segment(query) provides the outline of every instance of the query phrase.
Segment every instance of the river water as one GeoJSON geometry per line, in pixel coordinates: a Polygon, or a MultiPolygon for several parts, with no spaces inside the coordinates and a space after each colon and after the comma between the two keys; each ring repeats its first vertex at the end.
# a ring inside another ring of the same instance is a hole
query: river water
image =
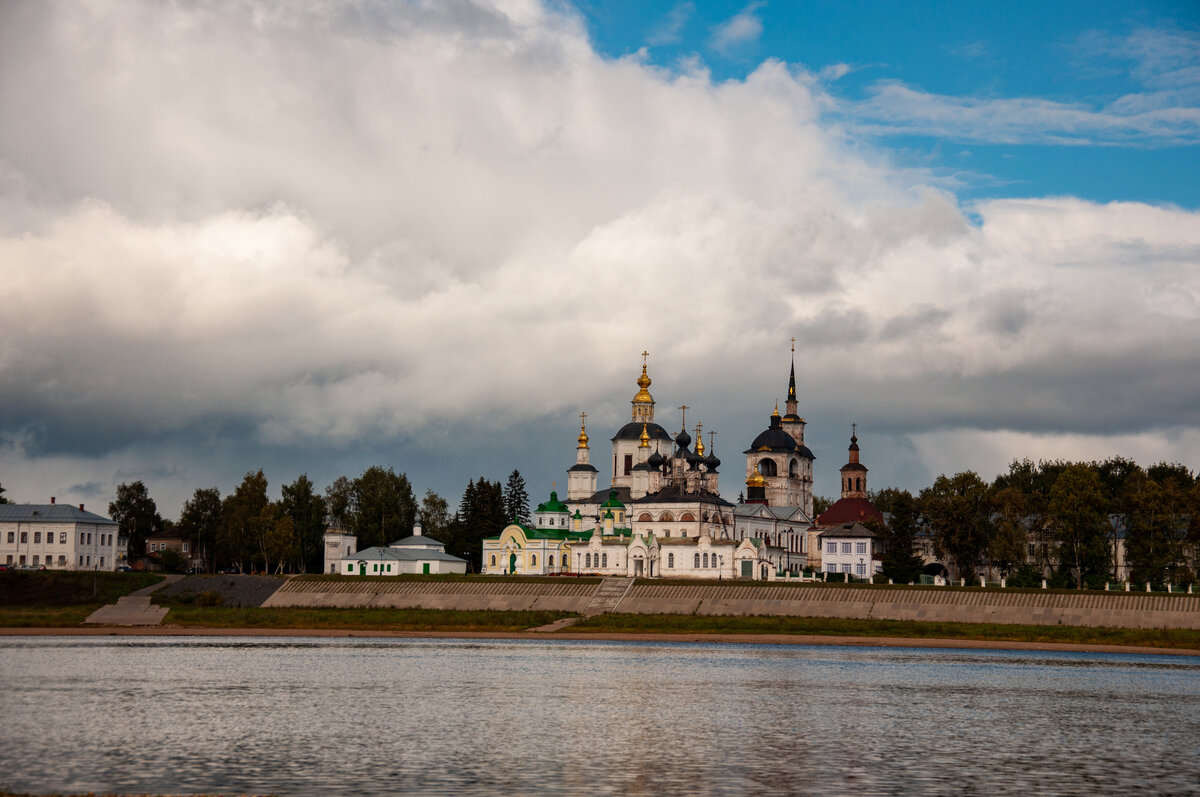
{"type": "Polygon", "coordinates": [[[988,795],[999,794],[1200,794],[1200,658],[1141,655],[639,642],[404,640],[393,639],[0,637],[0,789],[37,792],[352,794],[719,794],[764,793],[988,795]]]}

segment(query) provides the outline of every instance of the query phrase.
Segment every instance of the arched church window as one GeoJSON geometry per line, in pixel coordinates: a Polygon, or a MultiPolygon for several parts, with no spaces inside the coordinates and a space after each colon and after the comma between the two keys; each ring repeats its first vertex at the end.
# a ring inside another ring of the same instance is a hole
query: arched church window
{"type": "Polygon", "coordinates": [[[602,556],[602,561],[601,565],[602,567],[606,567],[608,566],[608,562],[607,553],[603,553],[602,556]]]}
{"type": "Polygon", "coordinates": [[[495,568],[496,564],[496,558],[493,554],[490,558],[490,566],[495,568]]]}
{"type": "Polygon", "coordinates": [[[674,569],[674,556],[673,552],[668,554],[668,568],[674,569]]]}
{"type": "Polygon", "coordinates": [[[856,478],[855,480],[856,484],[855,489],[857,490],[861,490],[861,478],[856,478]]]}
{"type": "Polygon", "coordinates": [[[531,557],[531,566],[535,566],[537,565],[536,554],[532,554],[531,557]]]}
{"type": "Polygon", "coordinates": [[[553,556],[552,554],[548,556],[548,563],[547,561],[548,567],[552,568],[554,565],[554,554],[553,556]]]}
{"type": "Polygon", "coordinates": [[[773,459],[764,459],[760,461],[758,468],[760,475],[767,477],[773,477],[777,475],[777,466],[773,459]]]}
{"type": "Polygon", "coordinates": [[[797,459],[792,459],[789,466],[789,477],[794,478],[799,475],[799,463],[797,459]]]}
{"type": "Polygon", "coordinates": [[[591,554],[587,553],[585,556],[585,566],[590,569],[592,565],[591,562],[591,554]]]}
{"type": "Polygon", "coordinates": [[[709,558],[708,553],[704,553],[702,559],[704,568],[708,568],[709,564],[709,558]]]}
{"type": "Polygon", "coordinates": [[[698,570],[700,566],[700,553],[697,551],[694,555],[694,562],[693,567],[698,570]]]}

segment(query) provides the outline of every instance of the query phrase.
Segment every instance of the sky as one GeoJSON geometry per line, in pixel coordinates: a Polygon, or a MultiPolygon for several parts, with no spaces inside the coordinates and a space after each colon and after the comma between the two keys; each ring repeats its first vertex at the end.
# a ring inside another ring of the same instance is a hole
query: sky
{"type": "Polygon", "coordinates": [[[715,437],[725,498],[735,500],[745,481],[744,450],[785,396],[792,347],[818,494],[834,496],[854,423],[873,487],[925,488],[937,475],[971,469],[990,480],[1015,458],[1174,461],[1200,468],[1200,16],[1195,2],[687,2],[483,0],[412,2],[13,2],[0,3],[0,475],[10,501],[82,503],[103,513],[120,483],[141,480],[170,519],[198,487],[231,492],[247,471],[265,470],[272,494],[304,472],[320,487],[378,464],[407,474],[419,496],[431,488],[455,503],[469,479],[522,472],[536,501],[565,484],[583,411],[605,485],[608,439],[628,418],[645,350],[660,424],[677,432],[681,405],[715,437]]]}

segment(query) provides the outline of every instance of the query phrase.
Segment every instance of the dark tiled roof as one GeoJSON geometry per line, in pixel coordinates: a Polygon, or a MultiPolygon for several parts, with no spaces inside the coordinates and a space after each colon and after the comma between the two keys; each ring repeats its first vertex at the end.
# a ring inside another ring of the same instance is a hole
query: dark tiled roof
{"type": "Polygon", "coordinates": [[[817,523],[821,525],[829,525],[860,521],[872,518],[883,524],[883,514],[870,501],[864,498],[842,498],[836,502],[817,518],[817,523]]]}
{"type": "MultiPolygon", "coordinates": [[[[640,439],[643,426],[643,422],[630,422],[623,426],[611,440],[636,440],[640,439]]],[[[656,423],[652,422],[644,424],[651,441],[658,440],[673,442],[672,437],[665,429],[656,423]]]]}
{"type": "Polygon", "coordinates": [[[706,504],[712,504],[731,508],[734,505],[719,496],[706,490],[701,490],[697,492],[688,492],[678,485],[669,485],[656,492],[628,502],[634,504],[661,503],[683,503],[692,502],[706,504]]]}
{"type": "Polygon", "coordinates": [[[103,525],[118,525],[115,521],[92,512],[80,509],[76,506],[68,504],[48,504],[44,505],[24,504],[0,504],[0,522],[30,522],[83,523],[103,525]]]}

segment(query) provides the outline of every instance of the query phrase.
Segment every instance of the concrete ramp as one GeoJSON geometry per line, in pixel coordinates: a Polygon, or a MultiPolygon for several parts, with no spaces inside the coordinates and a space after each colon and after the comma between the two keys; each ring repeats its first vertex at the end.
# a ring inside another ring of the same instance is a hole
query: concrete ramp
{"type": "Polygon", "coordinates": [[[126,626],[158,626],[168,613],[168,608],[152,605],[149,596],[131,596],[120,597],[116,604],[104,606],[94,612],[84,620],[84,624],[92,624],[126,626]]]}

